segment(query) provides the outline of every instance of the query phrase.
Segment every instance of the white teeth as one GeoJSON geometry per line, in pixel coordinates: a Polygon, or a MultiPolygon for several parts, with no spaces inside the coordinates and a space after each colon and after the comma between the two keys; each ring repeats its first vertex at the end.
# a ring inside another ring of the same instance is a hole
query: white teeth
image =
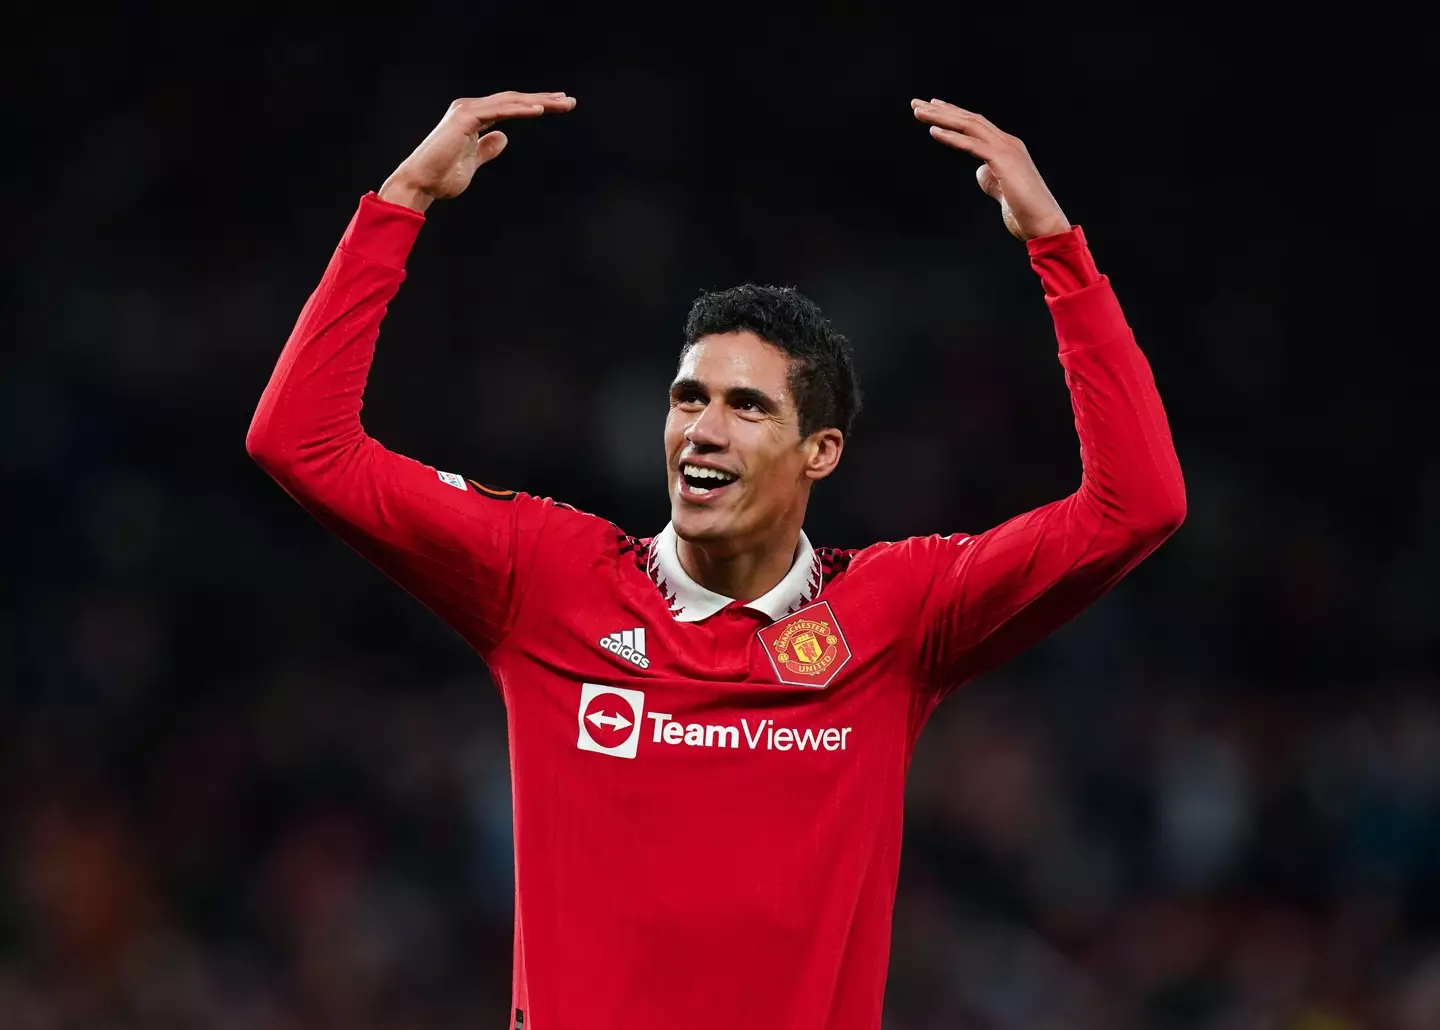
{"type": "Polygon", "coordinates": [[[682,467],[682,472],[685,476],[693,478],[711,478],[719,480],[723,483],[732,482],[736,477],[729,473],[710,468],[687,464],[682,467]]]}
{"type": "Polygon", "coordinates": [[[708,494],[709,490],[708,488],[696,487],[689,487],[691,494],[701,495],[708,494]]]}

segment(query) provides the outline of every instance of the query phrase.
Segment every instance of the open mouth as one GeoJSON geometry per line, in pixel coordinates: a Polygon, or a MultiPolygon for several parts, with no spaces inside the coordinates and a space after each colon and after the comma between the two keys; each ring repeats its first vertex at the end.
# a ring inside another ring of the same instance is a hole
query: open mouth
{"type": "Polygon", "coordinates": [[[718,494],[738,479],[735,474],[684,462],[681,466],[681,478],[687,495],[702,497],[718,494]]]}

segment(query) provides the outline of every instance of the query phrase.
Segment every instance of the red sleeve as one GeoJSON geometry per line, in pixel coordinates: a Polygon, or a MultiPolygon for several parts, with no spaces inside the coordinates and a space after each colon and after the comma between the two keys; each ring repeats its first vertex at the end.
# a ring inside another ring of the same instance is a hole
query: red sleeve
{"type": "Polygon", "coordinates": [[[1127,324],[1107,277],[1098,274],[1079,226],[1069,231],[1028,242],[1032,264],[1045,285],[1079,438],[1082,473],[1079,489],[1070,496],[1012,519],[980,535],[918,538],[905,542],[909,567],[929,569],[929,590],[923,602],[921,660],[926,679],[942,693],[1008,659],[1063,624],[1106,591],[1165,540],[1183,522],[1186,501],[1181,470],[1151,371],[1127,324]]]}
{"type": "Polygon", "coordinates": [[[363,198],[318,286],[306,304],[262,396],[247,436],[247,449],[256,462],[319,521],[441,617],[485,655],[500,643],[513,623],[522,571],[533,558],[539,535],[554,507],[551,502],[509,492],[485,492],[474,483],[390,451],[364,432],[359,414],[381,322],[404,277],[404,263],[425,219],[419,213],[368,195],[363,198]]]}

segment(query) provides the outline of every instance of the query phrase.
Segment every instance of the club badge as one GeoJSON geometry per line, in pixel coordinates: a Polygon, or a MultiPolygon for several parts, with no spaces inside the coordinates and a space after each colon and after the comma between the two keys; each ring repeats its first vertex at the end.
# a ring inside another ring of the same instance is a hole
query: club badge
{"type": "Polygon", "coordinates": [[[819,689],[826,687],[850,659],[851,653],[829,603],[822,601],[802,609],[762,630],[757,634],[780,683],[819,689]]]}

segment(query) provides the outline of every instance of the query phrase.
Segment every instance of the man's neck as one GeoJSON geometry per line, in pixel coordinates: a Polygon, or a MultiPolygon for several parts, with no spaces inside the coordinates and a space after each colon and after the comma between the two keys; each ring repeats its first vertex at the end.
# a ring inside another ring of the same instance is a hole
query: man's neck
{"type": "Polygon", "coordinates": [[[791,570],[799,545],[800,527],[788,530],[782,538],[771,537],[758,547],[736,551],[708,548],[702,543],[692,543],[680,538],[676,542],[676,551],[681,567],[698,584],[721,595],[745,602],[761,597],[778,585],[791,570]]]}

